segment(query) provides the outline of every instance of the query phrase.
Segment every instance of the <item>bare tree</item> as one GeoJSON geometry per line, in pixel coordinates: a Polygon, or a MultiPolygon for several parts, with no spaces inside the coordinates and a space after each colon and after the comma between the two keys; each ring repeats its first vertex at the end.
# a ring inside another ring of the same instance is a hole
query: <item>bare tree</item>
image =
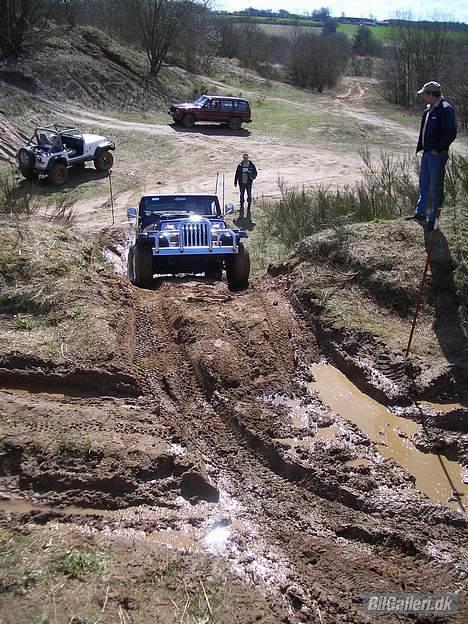
{"type": "Polygon", "coordinates": [[[399,20],[389,29],[389,37],[390,45],[386,47],[386,53],[385,74],[383,84],[385,97],[394,103],[400,104],[404,106],[411,106],[416,102],[417,92],[421,85],[431,79],[436,79],[442,82],[445,74],[448,72],[453,36],[446,23],[418,23],[407,20],[399,20]]]}
{"type": "Polygon", "coordinates": [[[326,88],[333,87],[344,72],[351,53],[351,45],[347,37],[341,33],[331,34],[325,36],[312,33],[305,32],[297,35],[292,43],[289,67],[293,81],[300,86],[305,87],[321,92],[326,88]]]}
{"type": "Polygon", "coordinates": [[[222,37],[215,17],[208,7],[201,4],[194,4],[190,19],[186,20],[174,43],[170,49],[168,58],[173,62],[181,66],[189,71],[198,72],[208,70],[211,62],[218,55],[221,45],[222,37]]]}
{"type": "Polygon", "coordinates": [[[58,0],[0,0],[0,50],[3,56],[13,56],[18,55],[23,52],[29,37],[35,32],[36,33],[44,28],[51,13],[58,0]]]}
{"type": "Polygon", "coordinates": [[[178,36],[183,30],[185,25],[191,18],[194,11],[195,3],[191,0],[132,0],[131,4],[135,11],[139,27],[141,44],[148,58],[150,66],[150,74],[154,77],[158,75],[171,47],[175,42],[178,36]]]}

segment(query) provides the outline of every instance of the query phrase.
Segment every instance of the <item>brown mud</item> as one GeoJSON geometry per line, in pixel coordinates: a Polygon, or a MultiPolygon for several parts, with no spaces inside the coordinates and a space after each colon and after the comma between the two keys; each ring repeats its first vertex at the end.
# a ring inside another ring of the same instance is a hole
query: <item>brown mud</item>
{"type": "MultiPolygon", "coordinates": [[[[124,549],[133,551],[119,563],[118,578],[133,578],[131,601],[119,581],[107,597],[101,622],[187,621],[168,599],[159,621],[155,616],[157,606],[133,572],[138,568],[160,575],[161,550],[148,564],[145,553],[158,549],[184,553],[182,570],[189,601],[191,580],[199,578],[200,570],[218,570],[230,588],[231,614],[199,621],[362,623],[375,621],[362,610],[361,595],[369,591],[463,591],[467,577],[467,518],[457,509],[433,500],[418,491],[419,481],[396,458],[389,458],[364,428],[351,421],[313,387],[315,366],[324,354],[306,317],[294,311],[278,281],[267,277],[242,293],[229,293],[226,284],[199,279],[162,280],[151,290],[132,289],[131,306],[126,292],[120,326],[126,325],[127,371],[102,367],[93,380],[79,372],[46,370],[36,361],[35,376],[23,374],[13,354],[5,354],[2,365],[5,374],[1,393],[0,506],[3,530],[60,532],[77,545],[101,544],[104,538],[115,556],[124,549]],[[50,375],[53,389],[41,384],[50,375]]],[[[8,579],[3,579],[4,624],[31,620],[33,599],[8,590],[8,579]]],[[[64,588],[53,595],[57,622],[72,622],[64,588]]],[[[417,432],[416,448],[433,450],[437,430],[430,424],[417,432]]],[[[462,612],[451,617],[414,616],[413,622],[463,622],[462,612]]],[[[452,444],[453,460],[459,459],[460,448],[452,444]]],[[[398,416],[412,418],[408,404],[398,416]]],[[[384,622],[398,622],[401,617],[388,615],[384,622]]]]}

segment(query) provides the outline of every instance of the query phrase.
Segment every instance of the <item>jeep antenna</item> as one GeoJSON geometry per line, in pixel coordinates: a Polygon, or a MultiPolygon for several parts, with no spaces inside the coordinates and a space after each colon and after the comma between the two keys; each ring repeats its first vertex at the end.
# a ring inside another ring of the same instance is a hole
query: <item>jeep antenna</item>
{"type": "Polygon", "coordinates": [[[113,226],[115,224],[114,205],[113,198],[112,179],[112,169],[109,169],[109,175],[110,195],[111,208],[112,218],[112,222],[113,226]]]}
{"type": "Polygon", "coordinates": [[[225,200],[225,175],[223,172],[222,187],[222,200],[223,210],[224,212],[225,200]]]}

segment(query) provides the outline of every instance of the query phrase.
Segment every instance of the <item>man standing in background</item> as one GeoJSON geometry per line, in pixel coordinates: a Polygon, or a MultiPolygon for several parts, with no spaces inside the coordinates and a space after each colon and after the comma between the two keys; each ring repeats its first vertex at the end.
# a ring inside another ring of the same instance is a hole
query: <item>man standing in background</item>
{"type": "Polygon", "coordinates": [[[414,215],[406,218],[410,220],[413,219],[421,223],[425,223],[429,196],[431,196],[431,211],[427,225],[429,232],[434,229],[438,209],[442,207],[444,196],[444,186],[445,168],[448,157],[449,146],[456,139],[456,124],[454,110],[450,103],[445,100],[441,92],[441,86],[438,82],[432,81],[425,84],[418,93],[423,95],[427,106],[422,117],[418,142],[416,152],[423,151],[420,170],[419,181],[420,194],[414,215]]]}
{"type": "Polygon", "coordinates": [[[244,152],[242,162],[237,166],[234,181],[234,185],[236,188],[239,183],[240,195],[240,212],[243,213],[244,209],[245,194],[247,191],[247,212],[249,213],[251,209],[252,197],[252,185],[253,181],[257,176],[257,170],[253,162],[249,158],[248,154],[244,152]]]}

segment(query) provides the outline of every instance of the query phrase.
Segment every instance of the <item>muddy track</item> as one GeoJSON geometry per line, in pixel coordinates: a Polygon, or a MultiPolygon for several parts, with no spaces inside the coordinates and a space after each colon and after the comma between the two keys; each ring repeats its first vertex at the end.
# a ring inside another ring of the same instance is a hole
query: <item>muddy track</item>
{"type": "MultiPolygon", "coordinates": [[[[251,545],[260,560],[270,562],[271,569],[262,580],[276,592],[283,593],[298,620],[314,621],[320,612],[325,621],[369,621],[356,605],[356,598],[370,586],[397,590],[402,587],[441,587],[440,564],[428,553],[428,543],[445,535],[454,540],[465,523],[419,500],[421,512],[424,508],[429,520],[421,534],[420,520],[405,511],[401,503],[371,501],[339,483],[312,463],[297,461],[272,442],[284,413],[275,415],[260,398],[277,394],[292,396],[304,394],[303,382],[307,375],[307,365],[319,357],[317,347],[289,306],[278,293],[256,289],[240,295],[227,294],[224,286],[186,283],[182,286],[164,284],[159,290],[139,292],[140,309],[137,313],[135,365],[146,381],[148,392],[166,396],[161,405],[161,417],[174,425],[174,410],[179,431],[194,455],[199,454],[207,468],[204,478],[241,504],[240,520],[255,529],[262,542],[251,545]]],[[[457,582],[448,567],[443,573],[448,584],[457,582]]]]}
{"type": "MultiPolygon", "coordinates": [[[[129,317],[130,370],[141,393],[140,397],[48,396],[40,393],[18,399],[13,389],[3,391],[10,430],[0,452],[0,481],[6,490],[48,506],[42,510],[31,507],[22,520],[43,523],[52,519],[79,525],[85,521],[97,529],[130,527],[150,533],[172,527],[209,525],[230,528],[231,538],[223,554],[229,566],[255,587],[283,601],[288,615],[278,619],[285,622],[372,622],[361,608],[361,594],[371,590],[460,590],[466,578],[466,522],[461,515],[429,501],[411,489],[411,478],[393,462],[382,462],[365,437],[353,425],[341,423],[339,439],[331,444],[316,434],[339,420],[307,389],[310,365],[321,358],[314,333],[293,309],[274,280],[267,280],[242,293],[230,293],[224,284],[198,280],[163,281],[152,290],[134,290],[134,308],[129,317]],[[318,438],[310,447],[290,447],[281,441],[299,435],[288,404],[293,401],[308,415],[300,434],[318,438]],[[57,443],[59,423],[78,438],[57,443]],[[349,467],[349,462],[364,455],[371,466],[349,467]],[[146,513],[129,513],[140,504],[148,506],[146,513]],[[192,512],[180,505],[179,496],[189,502],[192,512]],[[160,509],[173,513],[170,519],[161,517],[160,509]],[[70,505],[85,507],[78,514],[70,505]],[[45,438],[38,446],[38,433],[45,438]]],[[[461,622],[462,616],[438,621],[461,622]]]]}

